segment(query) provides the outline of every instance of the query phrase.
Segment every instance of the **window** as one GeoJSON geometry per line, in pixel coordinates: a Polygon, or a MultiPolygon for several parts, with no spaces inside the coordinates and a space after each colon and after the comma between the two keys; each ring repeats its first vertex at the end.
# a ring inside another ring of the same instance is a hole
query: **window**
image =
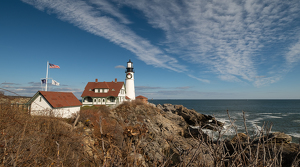
{"type": "Polygon", "coordinates": [[[95,93],[98,93],[98,89],[95,89],[95,93]]]}
{"type": "Polygon", "coordinates": [[[39,102],[41,102],[42,97],[40,97],[39,102]]]}
{"type": "Polygon", "coordinates": [[[92,91],[92,89],[89,89],[89,91],[92,91]]]}
{"type": "Polygon", "coordinates": [[[99,97],[98,102],[101,102],[101,99],[99,97]]]}
{"type": "Polygon", "coordinates": [[[103,89],[100,89],[100,93],[103,93],[103,89]]]}
{"type": "Polygon", "coordinates": [[[113,97],[111,97],[109,98],[110,102],[115,102],[115,98],[113,97]]]}
{"type": "Polygon", "coordinates": [[[105,100],[105,99],[102,100],[104,104],[105,100]]]}
{"type": "Polygon", "coordinates": [[[108,91],[108,89],[104,89],[104,93],[107,93],[108,91]]]}
{"type": "Polygon", "coordinates": [[[93,102],[93,99],[92,98],[88,96],[88,97],[85,98],[85,102],[93,102]]]}
{"type": "Polygon", "coordinates": [[[115,89],[112,89],[112,91],[115,91],[115,89]]]}

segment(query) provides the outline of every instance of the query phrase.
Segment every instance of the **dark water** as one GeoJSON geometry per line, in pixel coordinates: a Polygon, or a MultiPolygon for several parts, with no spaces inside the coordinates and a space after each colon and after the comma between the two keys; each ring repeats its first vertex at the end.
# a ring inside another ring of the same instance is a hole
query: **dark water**
{"type": "Polygon", "coordinates": [[[193,109],[200,113],[204,114],[213,115],[220,121],[225,122],[225,127],[230,129],[224,134],[228,136],[235,134],[234,129],[229,127],[230,124],[227,112],[227,109],[231,118],[231,119],[235,121],[234,124],[238,129],[239,132],[245,132],[245,129],[243,119],[243,111],[245,112],[247,128],[252,131],[256,131],[260,130],[264,123],[272,124],[272,132],[278,131],[283,132],[293,137],[293,142],[299,142],[300,134],[300,100],[149,100],[150,103],[159,104],[164,104],[166,103],[182,105],[189,109],[193,109]]]}

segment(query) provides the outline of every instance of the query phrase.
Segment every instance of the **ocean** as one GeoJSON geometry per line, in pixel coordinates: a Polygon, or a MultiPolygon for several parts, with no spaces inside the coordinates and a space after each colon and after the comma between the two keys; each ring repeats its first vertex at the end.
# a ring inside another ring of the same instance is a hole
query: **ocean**
{"type": "MultiPolygon", "coordinates": [[[[294,143],[299,143],[300,135],[300,100],[149,100],[150,103],[157,104],[163,104],[168,103],[176,105],[182,105],[189,109],[193,109],[202,114],[212,115],[218,120],[225,123],[223,132],[225,137],[231,138],[235,133],[234,127],[231,127],[227,111],[228,110],[231,120],[234,121],[234,126],[236,126],[239,132],[245,133],[245,128],[243,118],[243,111],[245,112],[247,129],[251,134],[260,130],[263,125],[267,125],[269,128],[272,123],[271,132],[282,132],[291,136],[292,136],[294,143]]],[[[206,131],[206,133],[212,134],[214,132],[206,131]]]]}

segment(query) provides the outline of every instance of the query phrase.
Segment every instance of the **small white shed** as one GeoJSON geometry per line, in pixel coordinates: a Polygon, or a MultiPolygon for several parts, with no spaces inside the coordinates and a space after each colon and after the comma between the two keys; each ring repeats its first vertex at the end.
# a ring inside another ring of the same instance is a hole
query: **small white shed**
{"type": "Polygon", "coordinates": [[[34,115],[55,116],[56,117],[68,118],[72,116],[72,114],[78,113],[82,104],[75,96],[72,92],[60,92],[42,91],[38,91],[28,102],[30,114],[34,115]]]}

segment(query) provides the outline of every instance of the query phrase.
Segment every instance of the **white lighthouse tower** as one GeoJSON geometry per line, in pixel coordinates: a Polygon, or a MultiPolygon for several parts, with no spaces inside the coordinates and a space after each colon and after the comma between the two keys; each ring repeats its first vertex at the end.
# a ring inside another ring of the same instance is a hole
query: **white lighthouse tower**
{"type": "Polygon", "coordinates": [[[130,98],[130,100],[135,100],[135,92],[134,81],[134,77],[133,64],[129,58],[129,61],[127,63],[127,67],[125,72],[126,74],[126,80],[125,78],[126,86],[125,84],[126,90],[126,96],[130,98]]]}

